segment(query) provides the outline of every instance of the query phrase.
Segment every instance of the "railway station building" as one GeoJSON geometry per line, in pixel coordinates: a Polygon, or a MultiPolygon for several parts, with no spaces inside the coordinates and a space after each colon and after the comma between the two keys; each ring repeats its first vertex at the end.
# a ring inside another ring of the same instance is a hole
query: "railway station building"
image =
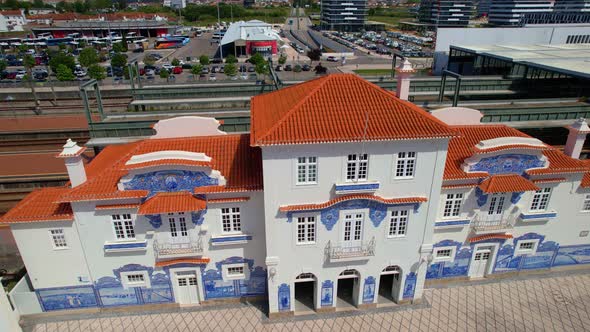
{"type": "Polygon", "coordinates": [[[312,311],[323,312],[420,302],[425,288],[445,280],[461,281],[551,269],[564,269],[590,263],[590,162],[579,159],[581,148],[590,129],[583,118],[571,123],[565,153],[508,126],[479,124],[481,113],[467,109],[439,110],[432,114],[353,74],[333,74],[251,98],[251,133],[228,134],[219,130],[217,119],[185,117],[160,121],[154,127],[156,134],[150,138],[105,148],[86,166],[81,159],[85,149],[69,139],[57,157],[64,161],[71,181],[65,186],[36,190],[0,219],[11,228],[28,273],[10,294],[21,313],[152,304],[199,304],[237,301],[242,298],[262,298],[267,301],[271,318],[312,311]]]}
{"type": "Polygon", "coordinates": [[[273,30],[270,24],[257,20],[252,20],[247,22],[241,21],[233,23],[229,26],[220,43],[224,56],[232,54],[237,57],[244,56],[248,56],[255,53],[261,53],[265,58],[277,53],[282,40],[277,31],[273,30]]]}

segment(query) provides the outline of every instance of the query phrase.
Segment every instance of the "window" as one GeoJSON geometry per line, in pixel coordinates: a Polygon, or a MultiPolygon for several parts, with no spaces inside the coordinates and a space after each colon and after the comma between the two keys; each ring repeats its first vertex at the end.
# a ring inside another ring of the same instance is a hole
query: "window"
{"type": "Polygon", "coordinates": [[[405,236],[407,227],[409,212],[408,210],[391,210],[391,216],[389,225],[388,236],[391,237],[396,237],[405,236]]]}
{"type": "Polygon", "coordinates": [[[455,247],[444,247],[440,248],[435,248],[433,254],[434,261],[451,261],[454,259],[455,251],[455,247]]]}
{"type": "Polygon", "coordinates": [[[222,220],[223,232],[227,233],[228,232],[241,232],[241,224],[240,207],[234,207],[232,208],[222,208],[221,210],[222,220]]]}
{"type": "Polygon", "coordinates": [[[532,250],[534,247],[534,242],[523,242],[519,243],[519,250],[532,250]]]}
{"type": "Polygon", "coordinates": [[[354,181],[367,180],[368,176],[368,154],[350,154],[347,158],[347,173],[346,177],[347,181],[354,181]]]}
{"type": "Polygon", "coordinates": [[[584,198],[583,204],[582,207],[582,211],[586,212],[590,212],[590,194],[586,194],[584,198]]]}
{"type": "Polygon", "coordinates": [[[184,237],[188,236],[188,231],[185,217],[183,212],[176,213],[178,214],[172,213],[168,213],[168,217],[170,232],[171,237],[184,237]]]}
{"type": "Polygon", "coordinates": [[[132,220],[130,214],[118,214],[116,215],[111,215],[112,219],[116,237],[118,239],[135,239],[135,234],[132,220]]]}
{"type": "Polygon", "coordinates": [[[127,275],[127,281],[129,284],[138,283],[142,283],[146,280],[144,280],[144,275],[142,274],[131,274],[127,275]]]}
{"type": "Polygon", "coordinates": [[[299,157],[297,161],[297,184],[315,184],[317,181],[317,157],[299,157]]]}
{"type": "Polygon", "coordinates": [[[450,258],[452,254],[452,249],[441,249],[436,252],[436,258],[450,258]]]}
{"type": "Polygon", "coordinates": [[[396,178],[409,178],[413,177],[415,172],[416,158],[416,152],[398,152],[397,157],[395,175],[396,178]]]}
{"type": "Polygon", "coordinates": [[[551,188],[542,188],[544,189],[537,190],[534,194],[531,205],[530,210],[535,211],[542,211],[546,209],[547,207],[551,192],[551,188]]]}
{"type": "Polygon", "coordinates": [[[310,216],[308,217],[297,217],[297,243],[302,244],[315,243],[316,233],[316,216],[310,216]]]}
{"type": "Polygon", "coordinates": [[[243,276],[244,274],[244,268],[243,266],[240,266],[236,267],[228,267],[227,272],[228,276],[243,276]]]}
{"type": "Polygon", "coordinates": [[[62,249],[67,248],[67,244],[64,231],[63,229],[51,229],[53,230],[49,230],[53,243],[54,250],[55,249],[62,249]]]}
{"type": "Polygon", "coordinates": [[[443,217],[454,217],[459,216],[462,202],[463,198],[463,193],[458,193],[456,194],[447,194],[446,197],[445,205],[444,206],[443,217]]]}
{"type": "Polygon", "coordinates": [[[538,244],[538,240],[529,240],[525,241],[518,241],[516,245],[515,256],[524,255],[528,255],[533,254],[537,251],[536,250],[538,244]]]}

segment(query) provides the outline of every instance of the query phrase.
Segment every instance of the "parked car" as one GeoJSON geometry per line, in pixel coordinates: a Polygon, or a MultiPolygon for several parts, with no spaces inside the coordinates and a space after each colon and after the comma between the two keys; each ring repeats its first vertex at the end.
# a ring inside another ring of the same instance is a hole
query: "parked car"
{"type": "Polygon", "coordinates": [[[283,70],[283,69],[282,65],[278,65],[275,67],[275,71],[279,72],[283,70]]]}
{"type": "Polygon", "coordinates": [[[133,50],[133,53],[143,53],[144,51],[144,49],[142,48],[137,48],[133,50]]]}
{"type": "Polygon", "coordinates": [[[182,68],[181,66],[177,66],[173,68],[172,73],[175,74],[182,74],[183,69],[182,68]]]}
{"type": "Polygon", "coordinates": [[[247,69],[246,65],[240,65],[239,70],[239,72],[246,72],[247,70],[247,69]]]}
{"type": "Polygon", "coordinates": [[[210,63],[216,64],[223,63],[223,59],[221,58],[214,58],[210,60],[210,63]]]}
{"type": "Polygon", "coordinates": [[[212,66],[211,68],[211,72],[214,73],[218,73],[219,69],[219,67],[215,65],[216,66],[212,66]]]}
{"type": "Polygon", "coordinates": [[[292,65],[285,65],[284,70],[287,71],[291,71],[293,70],[292,65]]]}
{"type": "Polygon", "coordinates": [[[164,63],[163,65],[162,63],[162,68],[163,68],[170,72],[173,70],[174,66],[173,66],[169,63],[164,63]]]}
{"type": "Polygon", "coordinates": [[[327,61],[332,62],[338,62],[338,59],[334,56],[328,56],[326,59],[327,61]]]}
{"type": "Polygon", "coordinates": [[[185,63],[180,66],[184,69],[190,69],[188,70],[192,69],[192,64],[188,63],[185,63]]]}
{"type": "Polygon", "coordinates": [[[211,81],[215,81],[216,79],[216,75],[213,73],[212,72],[209,76],[209,80],[211,81]]]}
{"type": "Polygon", "coordinates": [[[145,75],[148,76],[154,76],[155,74],[155,70],[150,68],[146,69],[144,67],[145,73],[145,75]]]}
{"type": "Polygon", "coordinates": [[[310,71],[311,69],[311,68],[308,64],[304,64],[302,67],[302,70],[305,71],[310,71]]]}
{"type": "Polygon", "coordinates": [[[204,68],[203,66],[201,73],[204,74],[209,74],[210,70],[210,68],[206,66],[204,68]]]}
{"type": "Polygon", "coordinates": [[[255,67],[251,66],[249,67],[248,67],[247,71],[250,72],[255,72],[255,67]]]}

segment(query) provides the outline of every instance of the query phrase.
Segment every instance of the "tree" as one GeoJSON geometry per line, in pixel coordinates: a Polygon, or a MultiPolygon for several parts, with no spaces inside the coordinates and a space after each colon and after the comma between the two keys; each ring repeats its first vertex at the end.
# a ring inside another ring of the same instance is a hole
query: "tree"
{"type": "Polygon", "coordinates": [[[85,67],[88,68],[92,65],[97,64],[99,61],[98,55],[95,49],[93,48],[87,47],[89,48],[85,48],[81,51],[78,59],[80,64],[85,67]]]}
{"type": "Polygon", "coordinates": [[[105,79],[107,75],[106,74],[106,69],[103,67],[97,64],[93,64],[88,67],[88,76],[93,79],[100,80],[105,79]]]}
{"type": "Polygon", "coordinates": [[[255,53],[249,58],[249,62],[256,66],[257,65],[260,63],[265,62],[265,60],[263,56],[259,53],[255,53]]]}
{"type": "Polygon", "coordinates": [[[314,69],[317,75],[322,75],[327,73],[327,68],[323,66],[322,67],[321,61],[314,69]]]}
{"type": "Polygon", "coordinates": [[[57,52],[52,55],[50,59],[49,64],[52,70],[52,71],[57,73],[57,67],[61,64],[65,65],[67,67],[72,71],[75,68],[76,62],[74,57],[70,55],[65,54],[61,52],[57,52]]]}
{"type": "Polygon", "coordinates": [[[199,61],[201,65],[208,65],[210,62],[209,57],[206,55],[202,55],[199,57],[199,61]]]}
{"type": "Polygon", "coordinates": [[[226,57],[225,62],[228,64],[234,64],[238,62],[237,58],[232,54],[230,54],[226,57]]]}
{"type": "Polygon", "coordinates": [[[264,61],[257,63],[255,66],[255,72],[259,75],[264,75],[264,76],[269,73],[269,70],[268,65],[266,61],[264,61]]]}
{"type": "Polygon", "coordinates": [[[125,34],[122,37],[121,44],[120,42],[121,46],[122,44],[123,52],[127,52],[128,51],[128,47],[127,38],[125,34]]]}
{"type": "Polygon", "coordinates": [[[319,61],[322,55],[321,50],[317,49],[312,49],[307,52],[307,56],[309,57],[312,62],[315,61],[319,61]]]}
{"type": "Polygon", "coordinates": [[[278,62],[280,65],[284,65],[285,64],[287,60],[287,56],[283,54],[281,54],[278,60],[278,62]]]}
{"type": "Polygon", "coordinates": [[[126,52],[125,48],[124,47],[122,42],[114,42],[112,45],[112,49],[115,53],[119,53],[126,52]]]}
{"type": "Polygon", "coordinates": [[[57,66],[56,76],[59,81],[70,81],[75,79],[75,77],[71,69],[67,66],[63,64],[61,64],[57,66]]]}
{"type": "Polygon", "coordinates": [[[155,63],[155,59],[151,57],[147,56],[143,59],[144,65],[149,66],[153,66],[155,63]]]}
{"type": "Polygon", "coordinates": [[[33,97],[35,104],[35,111],[38,115],[39,113],[39,109],[40,103],[38,99],[33,81],[32,68],[36,65],[36,61],[34,57],[30,54],[26,54],[23,59],[23,66],[25,67],[27,74],[29,85],[30,86],[33,97]]]}
{"type": "Polygon", "coordinates": [[[116,67],[121,68],[127,65],[127,59],[123,54],[119,53],[116,53],[112,56],[111,61],[111,65],[114,69],[116,67]]]}
{"type": "Polygon", "coordinates": [[[4,60],[0,60],[0,72],[4,71],[5,70],[7,66],[7,62],[4,60]]]}
{"type": "Polygon", "coordinates": [[[160,74],[159,73],[160,78],[165,78],[167,82],[168,82],[170,74],[169,73],[166,69],[162,68],[164,69],[161,69],[160,74]]]}
{"type": "Polygon", "coordinates": [[[237,66],[233,63],[228,63],[230,64],[226,64],[224,68],[224,72],[228,77],[236,76],[237,72],[237,66]]]}
{"type": "Polygon", "coordinates": [[[171,65],[176,67],[180,65],[180,61],[176,58],[175,58],[171,61],[171,65]]]}
{"type": "Polygon", "coordinates": [[[58,46],[59,50],[62,51],[66,49],[66,45],[63,43],[59,43],[58,46]]]}
{"type": "Polygon", "coordinates": [[[196,76],[200,75],[203,69],[203,65],[201,64],[194,64],[191,69],[191,73],[195,76],[196,76]]]}

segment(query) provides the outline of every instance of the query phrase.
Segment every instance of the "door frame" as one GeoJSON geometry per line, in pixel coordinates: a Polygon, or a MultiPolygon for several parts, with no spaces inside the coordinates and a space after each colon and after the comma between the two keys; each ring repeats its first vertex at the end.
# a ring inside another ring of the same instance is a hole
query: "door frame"
{"type": "Polygon", "coordinates": [[[169,277],[172,284],[174,299],[175,303],[179,303],[178,300],[179,300],[178,296],[179,294],[177,272],[191,272],[195,273],[197,280],[197,287],[198,303],[192,305],[199,305],[205,298],[204,296],[203,281],[200,268],[198,267],[185,267],[183,268],[171,268],[169,271],[169,277]]]}
{"type": "MultiPolygon", "coordinates": [[[[475,244],[473,248],[472,256],[471,256],[468,269],[468,273],[470,274],[472,265],[474,261],[476,253],[480,248],[482,249],[487,247],[491,249],[491,254],[489,260],[488,259],[489,264],[484,272],[484,278],[489,274],[493,273],[496,262],[497,255],[500,243],[481,243],[479,244],[475,244]]],[[[471,275],[467,275],[470,277],[471,279],[471,275]]]]}

